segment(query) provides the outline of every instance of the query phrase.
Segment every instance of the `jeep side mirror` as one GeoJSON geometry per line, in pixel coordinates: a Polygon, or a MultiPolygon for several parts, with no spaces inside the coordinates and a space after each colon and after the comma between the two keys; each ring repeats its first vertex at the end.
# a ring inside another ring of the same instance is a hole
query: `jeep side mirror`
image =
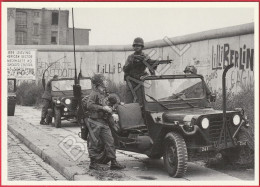
{"type": "Polygon", "coordinates": [[[209,98],[210,102],[215,102],[216,100],[216,94],[210,94],[209,98]]]}

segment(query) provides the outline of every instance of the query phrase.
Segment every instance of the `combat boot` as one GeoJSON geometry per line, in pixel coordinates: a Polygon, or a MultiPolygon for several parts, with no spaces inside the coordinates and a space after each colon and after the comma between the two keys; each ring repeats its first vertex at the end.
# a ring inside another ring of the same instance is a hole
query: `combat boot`
{"type": "Polygon", "coordinates": [[[89,169],[98,170],[102,170],[102,166],[101,168],[98,163],[96,163],[95,159],[91,158],[90,161],[89,169]]]}
{"type": "Polygon", "coordinates": [[[111,162],[110,169],[113,170],[120,170],[126,168],[126,166],[124,165],[119,164],[116,160],[117,159],[112,159],[111,162]]]}
{"type": "Polygon", "coordinates": [[[47,125],[47,124],[44,118],[42,118],[40,122],[41,125],[47,125]]]}

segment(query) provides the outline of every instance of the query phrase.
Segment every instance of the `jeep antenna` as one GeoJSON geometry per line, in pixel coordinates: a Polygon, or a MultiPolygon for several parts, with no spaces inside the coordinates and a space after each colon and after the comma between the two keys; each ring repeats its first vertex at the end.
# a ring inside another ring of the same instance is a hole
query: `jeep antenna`
{"type": "Polygon", "coordinates": [[[75,75],[74,84],[77,85],[78,84],[77,77],[77,72],[76,61],[75,46],[75,41],[74,26],[74,18],[73,7],[72,10],[72,17],[73,31],[73,40],[74,54],[74,59],[75,71],[75,75]]]}
{"type": "Polygon", "coordinates": [[[73,40],[74,52],[74,56],[75,72],[74,81],[73,90],[73,94],[75,98],[79,101],[81,98],[81,87],[79,83],[79,81],[77,77],[77,70],[76,61],[75,46],[75,41],[74,26],[74,18],[73,7],[72,9],[72,16],[73,32],[73,40]]]}

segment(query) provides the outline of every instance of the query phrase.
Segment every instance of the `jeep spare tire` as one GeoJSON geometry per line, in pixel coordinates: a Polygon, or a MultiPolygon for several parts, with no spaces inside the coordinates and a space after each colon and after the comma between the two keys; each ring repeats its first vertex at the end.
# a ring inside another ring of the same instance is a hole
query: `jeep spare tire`
{"type": "Polygon", "coordinates": [[[54,124],[56,128],[60,128],[61,126],[61,112],[60,108],[54,107],[54,124]]]}
{"type": "Polygon", "coordinates": [[[163,157],[164,161],[164,165],[169,175],[176,178],[179,178],[184,176],[186,172],[187,168],[187,160],[188,162],[187,149],[186,144],[183,138],[180,134],[174,132],[170,132],[165,136],[164,143],[164,153],[163,157]]]}

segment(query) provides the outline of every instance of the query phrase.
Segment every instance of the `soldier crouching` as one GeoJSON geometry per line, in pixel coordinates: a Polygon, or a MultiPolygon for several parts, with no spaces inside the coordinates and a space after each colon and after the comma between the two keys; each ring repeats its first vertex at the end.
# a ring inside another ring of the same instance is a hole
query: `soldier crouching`
{"type": "Polygon", "coordinates": [[[90,95],[87,102],[87,108],[89,112],[88,126],[89,130],[88,145],[88,149],[90,160],[90,164],[89,169],[99,169],[98,163],[97,163],[96,159],[100,153],[100,147],[105,149],[106,154],[107,158],[111,161],[110,170],[119,170],[125,168],[125,166],[119,164],[116,160],[116,151],[112,134],[107,119],[105,119],[106,113],[112,113],[111,107],[107,106],[105,103],[106,92],[107,82],[102,74],[97,74],[92,77],[93,90],[90,95]],[[100,146],[101,143],[104,146],[100,146]]]}

